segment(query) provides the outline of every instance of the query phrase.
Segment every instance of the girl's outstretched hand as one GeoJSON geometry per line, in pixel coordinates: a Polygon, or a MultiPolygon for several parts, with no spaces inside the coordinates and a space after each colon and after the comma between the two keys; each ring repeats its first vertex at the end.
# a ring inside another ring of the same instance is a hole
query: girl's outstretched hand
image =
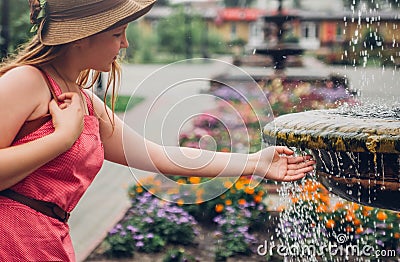
{"type": "Polygon", "coordinates": [[[287,147],[279,146],[269,147],[260,151],[254,154],[258,160],[255,169],[255,174],[264,178],[273,180],[277,181],[286,182],[298,180],[304,177],[309,172],[313,171],[315,162],[310,155],[297,157],[293,156],[294,152],[287,147]]]}

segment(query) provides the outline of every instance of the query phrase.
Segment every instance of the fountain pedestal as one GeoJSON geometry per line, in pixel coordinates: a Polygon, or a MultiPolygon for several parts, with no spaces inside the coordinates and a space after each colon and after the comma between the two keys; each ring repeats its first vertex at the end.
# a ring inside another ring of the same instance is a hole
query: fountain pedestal
{"type": "Polygon", "coordinates": [[[388,113],[382,112],[374,116],[373,112],[361,109],[363,115],[350,113],[336,108],[335,110],[318,110],[284,115],[277,118],[264,127],[264,141],[269,144],[278,144],[311,150],[317,162],[316,172],[319,180],[325,187],[333,193],[345,199],[365,205],[400,211],[400,149],[400,109],[388,113]]]}

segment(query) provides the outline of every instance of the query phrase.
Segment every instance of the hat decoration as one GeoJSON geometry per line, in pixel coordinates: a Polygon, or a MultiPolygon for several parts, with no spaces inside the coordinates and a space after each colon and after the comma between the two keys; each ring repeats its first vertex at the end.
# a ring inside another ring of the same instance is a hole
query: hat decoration
{"type": "Polygon", "coordinates": [[[29,0],[30,10],[30,23],[33,24],[33,25],[30,31],[32,33],[36,33],[39,27],[39,26],[46,17],[46,10],[47,4],[46,0],[29,0]]]}

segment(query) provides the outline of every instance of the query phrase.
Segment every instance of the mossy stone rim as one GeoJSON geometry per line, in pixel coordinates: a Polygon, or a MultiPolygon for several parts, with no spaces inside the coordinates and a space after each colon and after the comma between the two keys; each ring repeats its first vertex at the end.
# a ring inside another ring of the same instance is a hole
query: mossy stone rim
{"type": "Polygon", "coordinates": [[[348,152],[394,153],[395,154],[400,154],[400,119],[388,119],[376,117],[366,118],[362,118],[337,114],[335,110],[314,110],[309,111],[284,115],[277,117],[273,122],[269,123],[264,127],[263,134],[264,141],[267,143],[273,143],[300,148],[319,149],[348,152]]]}

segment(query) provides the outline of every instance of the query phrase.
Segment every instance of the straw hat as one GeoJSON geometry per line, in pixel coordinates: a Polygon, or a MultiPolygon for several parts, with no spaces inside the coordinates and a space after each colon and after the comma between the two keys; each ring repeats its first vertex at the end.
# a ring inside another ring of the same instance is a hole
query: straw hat
{"type": "Polygon", "coordinates": [[[46,45],[57,45],[71,42],[93,35],[111,27],[127,23],[137,19],[142,16],[150,10],[156,0],[62,0],[29,0],[31,8],[31,23],[37,23],[37,33],[41,42],[46,45]]]}

